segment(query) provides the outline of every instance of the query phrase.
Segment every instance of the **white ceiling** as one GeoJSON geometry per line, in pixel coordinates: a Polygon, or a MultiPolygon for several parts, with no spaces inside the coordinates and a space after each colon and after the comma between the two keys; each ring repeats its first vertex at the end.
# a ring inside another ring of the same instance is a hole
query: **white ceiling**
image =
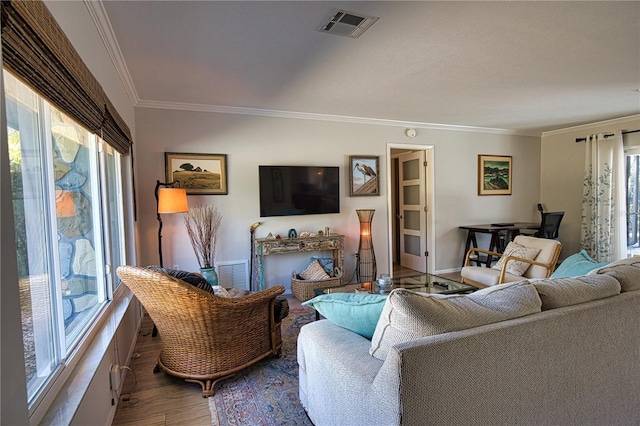
{"type": "Polygon", "coordinates": [[[352,1],[109,1],[94,6],[103,16],[103,31],[118,42],[109,42],[136,105],[145,106],[329,119],[389,122],[418,127],[433,124],[501,129],[529,134],[640,114],[640,1],[540,1],[460,2],[352,1]],[[330,17],[335,7],[381,18],[357,40],[316,31],[330,17]]]}

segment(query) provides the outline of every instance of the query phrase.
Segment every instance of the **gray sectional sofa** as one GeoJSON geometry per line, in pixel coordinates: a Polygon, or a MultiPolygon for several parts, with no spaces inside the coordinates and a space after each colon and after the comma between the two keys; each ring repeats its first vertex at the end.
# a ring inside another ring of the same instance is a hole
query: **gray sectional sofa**
{"type": "Polygon", "coordinates": [[[534,280],[491,287],[468,295],[444,296],[419,295],[400,289],[394,290],[386,301],[371,340],[324,319],[304,326],[298,338],[299,398],[315,426],[341,425],[640,425],[640,256],[610,264],[581,277],[534,280]]]}

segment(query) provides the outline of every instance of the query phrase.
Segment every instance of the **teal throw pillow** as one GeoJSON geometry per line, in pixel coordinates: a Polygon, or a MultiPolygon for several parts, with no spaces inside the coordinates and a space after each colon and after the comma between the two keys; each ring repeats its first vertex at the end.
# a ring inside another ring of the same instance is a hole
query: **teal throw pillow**
{"type": "Polygon", "coordinates": [[[320,295],[308,301],[302,303],[302,305],[309,306],[315,309],[325,318],[338,326],[345,328],[358,334],[370,340],[372,337],[386,300],[388,296],[379,294],[345,293],[335,293],[331,294],[320,295]]]}
{"type": "Polygon", "coordinates": [[[560,278],[573,277],[585,275],[592,270],[607,265],[607,262],[600,263],[592,259],[584,249],[577,253],[572,255],[565,259],[553,273],[552,272],[551,278],[560,278]]]}

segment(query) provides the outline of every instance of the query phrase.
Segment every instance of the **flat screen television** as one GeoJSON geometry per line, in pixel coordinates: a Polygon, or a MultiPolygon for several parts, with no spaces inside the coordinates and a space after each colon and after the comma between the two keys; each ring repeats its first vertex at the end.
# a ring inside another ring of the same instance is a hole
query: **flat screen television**
{"type": "Polygon", "coordinates": [[[301,166],[259,166],[260,206],[260,217],[321,214],[340,213],[339,181],[339,167],[301,166]]]}

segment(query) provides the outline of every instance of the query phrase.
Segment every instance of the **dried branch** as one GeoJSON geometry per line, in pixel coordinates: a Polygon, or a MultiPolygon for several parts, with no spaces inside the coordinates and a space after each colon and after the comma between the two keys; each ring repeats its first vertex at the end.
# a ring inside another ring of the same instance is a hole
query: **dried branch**
{"type": "Polygon", "coordinates": [[[201,268],[211,268],[214,264],[214,260],[217,248],[217,235],[221,223],[222,217],[215,206],[206,205],[208,206],[197,206],[192,208],[184,215],[184,219],[188,234],[199,264],[201,268]]]}

